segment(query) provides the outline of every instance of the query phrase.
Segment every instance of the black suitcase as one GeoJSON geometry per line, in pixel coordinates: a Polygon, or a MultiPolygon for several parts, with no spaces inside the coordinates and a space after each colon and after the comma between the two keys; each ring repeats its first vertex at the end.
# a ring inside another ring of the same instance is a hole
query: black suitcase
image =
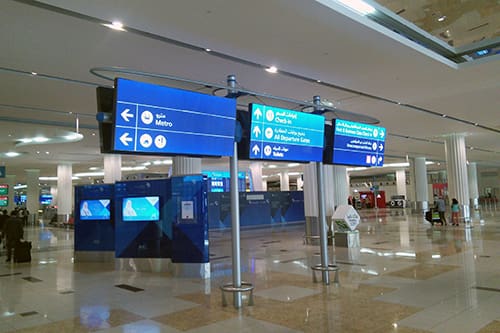
{"type": "Polygon", "coordinates": [[[14,262],[20,263],[25,262],[31,262],[31,250],[32,246],[31,242],[27,241],[20,241],[14,249],[14,262]]]}

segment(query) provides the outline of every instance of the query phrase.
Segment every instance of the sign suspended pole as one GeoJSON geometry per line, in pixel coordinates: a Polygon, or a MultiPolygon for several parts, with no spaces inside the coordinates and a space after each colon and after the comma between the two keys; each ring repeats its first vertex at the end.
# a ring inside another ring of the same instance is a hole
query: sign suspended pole
{"type": "MultiPolygon", "coordinates": [[[[240,224],[239,203],[238,180],[238,152],[236,139],[234,142],[234,152],[232,157],[230,157],[230,182],[232,229],[232,263],[233,271],[232,269],[233,287],[237,288],[241,288],[241,269],[240,246],[240,224]]],[[[234,292],[234,308],[240,308],[242,304],[241,292],[234,292]]],[[[234,75],[227,75],[227,84],[229,88],[235,88],[236,84],[236,79],[234,75]]],[[[230,90],[230,94],[234,94],[235,90],[230,90]]]]}
{"type": "MultiPolygon", "coordinates": [[[[321,265],[323,269],[322,272],[322,280],[325,285],[329,285],[329,274],[327,270],[328,266],[327,228],[326,219],[325,200],[323,188],[324,186],[324,170],[322,162],[316,162],[317,185],[318,197],[319,226],[320,238],[320,245],[321,265]]],[[[313,102],[315,105],[315,111],[319,111],[321,102],[320,96],[313,96],[313,102]]]]}

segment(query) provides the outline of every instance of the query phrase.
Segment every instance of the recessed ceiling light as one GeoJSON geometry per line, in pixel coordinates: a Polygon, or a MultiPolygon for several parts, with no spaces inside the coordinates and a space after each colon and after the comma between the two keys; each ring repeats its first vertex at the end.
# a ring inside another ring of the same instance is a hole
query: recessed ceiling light
{"type": "Polygon", "coordinates": [[[319,83],[323,82],[320,80],[315,81],[318,83],[319,83]]]}
{"type": "Polygon", "coordinates": [[[445,118],[448,116],[446,114],[442,114],[442,117],[445,118]]]}
{"type": "Polygon", "coordinates": [[[443,22],[447,17],[444,15],[443,15],[439,17],[438,20],[439,22],[443,22]]]}
{"type": "Polygon", "coordinates": [[[89,170],[95,171],[93,170],[98,170],[98,168],[96,167],[89,167],[89,170]]]}
{"type": "Polygon", "coordinates": [[[16,157],[20,155],[20,153],[16,152],[8,152],[4,154],[8,157],[16,157]]]}
{"type": "Polygon", "coordinates": [[[211,52],[211,49],[210,48],[206,48],[205,51],[207,52],[211,52]]]}
{"type": "Polygon", "coordinates": [[[31,75],[36,76],[38,74],[35,72],[31,72],[31,75]]]}
{"type": "Polygon", "coordinates": [[[41,151],[36,151],[37,154],[41,153],[39,152],[41,151]]]}
{"type": "Polygon", "coordinates": [[[295,167],[301,165],[298,163],[290,163],[286,166],[291,167],[295,167]]]}
{"type": "Polygon", "coordinates": [[[265,70],[270,73],[277,73],[278,71],[277,67],[273,66],[266,68],[265,70]]]}
{"type": "Polygon", "coordinates": [[[268,168],[277,168],[277,165],[275,165],[271,164],[273,165],[268,165],[268,168]]]}
{"type": "Polygon", "coordinates": [[[110,24],[103,24],[103,26],[105,26],[111,29],[119,31],[125,31],[124,26],[120,21],[114,21],[110,24]]]}
{"type": "Polygon", "coordinates": [[[48,151],[46,151],[45,154],[47,154],[47,155],[51,153],[48,151]]]}
{"type": "Polygon", "coordinates": [[[474,126],[478,126],[479,124],[478,123],[474,123],[474,126]]]}
{"type": "Polygon", "coordinates": [[[94,136],[97,134],[94,132],[92,132],[91,135],[94,136]]]}

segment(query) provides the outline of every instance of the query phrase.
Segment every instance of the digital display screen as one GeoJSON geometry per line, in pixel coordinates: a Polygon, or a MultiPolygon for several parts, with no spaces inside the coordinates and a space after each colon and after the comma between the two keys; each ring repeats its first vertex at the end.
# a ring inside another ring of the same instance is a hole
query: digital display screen
{"type": "Polygon", "coordinates": [[[40,200],[40,204],[45,205],[49,205],[51,204],[53,199],[52,195],[48,194],[41,194],[39,200],[40,200]]]}
{"type": "Polygon", "coordinates": [[[4,195],[1,195],[0,198],[0,207],[7,207],[9,202],[8,196],[4,195]]]}
{"type": "Polygon", "coordinates": [[[0,184],[0,195],[7,195],[9,190],[9,185],[7,184],[0,184]]]}
{"type": "Polygon", "coordinates": [[[236,121],[236,100],[151,84],[118,78],[115,83],[116,89],[116,100],[114,116],[113,143],[113,150],[119,152],[142,153],[152,155],[226,156],[232,156],[236,121]]]}
{"type": "Polygon", "coordinates": [[[384,160],[386,128],[361,123],[353,122],[340,119],[336,119],[333,128],[333,155],[332,164],[360,166],[383,166],[384,160]]]}
{"type": "Polygon", "coordinates": [[[157,221],[160,219],[159,202],[159,196],[148,196],[144,197],[133,197],[123,198],[122,207],[122,215],[123,221],[157,221]]]}
{"type": "Polygon", "coordinates": [[[324,117],[286,109],[258,104],[250,104],[249,111],[251,115],[250,128],[249,132],[250,138],[249,159],[293,161],[299,162],[322,161],[323,156],[324,134],[324,117]]]}
{"type": "Polygon", "coordinates": [[[80,220],[110,220],[110,199],[101,199],[99,200],[82,200],[80,203],[80,220]]]}

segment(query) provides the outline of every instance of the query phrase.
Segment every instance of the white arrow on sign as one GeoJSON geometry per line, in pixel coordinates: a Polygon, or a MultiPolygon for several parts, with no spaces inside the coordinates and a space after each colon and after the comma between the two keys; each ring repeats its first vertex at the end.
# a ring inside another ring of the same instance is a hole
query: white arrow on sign
{"type": "Polygon", "coordinates": [[[129,134],[130,133],[126,132],[119,137],[121,138],[119,138],[123,145],[127,146],[129,145],[128,142],[130,142],[134,140],[130,137],[128,137],[129,134]]]}
{"type": "Polygon", "coordinates": [[[127,122],[131,121],[130,120],[129,118],[133,118],[134,116],[133,114],[129,113],[130,109],[129,110],[128,108],[123,111],[122,111],[120,115],[121,115],[123,119],[127,122]]]}
{"type": "Polygon", "coordinates": [[[379,146],[379,150],[382,151],[384,147],[381,143],[379,146]]]}
{"type": "Polygon", "coordinates": [[[255,155],[259,155],[258,154],[260,151],[260,149],[258,145],[256,144],[255,144],[252,149],[252,150],[255,155]]]}
{"type": "Polygon", "coordinates": [[[384,138],[385,134],[385,132],[383,131],[381,131],[380,136],[382,138],[384,138]]]}
{"type": "Polygon", "coordinates": [[[255,135],[255,137],[258,137],[260,135],[261,131],[259,127],[257,126],[255,126],[253,130],[253,132],[255,135]]]}
{"type": "Polygon", "coordinates": [[[257,120],[262,116],[262,113],[260,109],[258,107],[254,112],[254,114],[257,120]]]}

